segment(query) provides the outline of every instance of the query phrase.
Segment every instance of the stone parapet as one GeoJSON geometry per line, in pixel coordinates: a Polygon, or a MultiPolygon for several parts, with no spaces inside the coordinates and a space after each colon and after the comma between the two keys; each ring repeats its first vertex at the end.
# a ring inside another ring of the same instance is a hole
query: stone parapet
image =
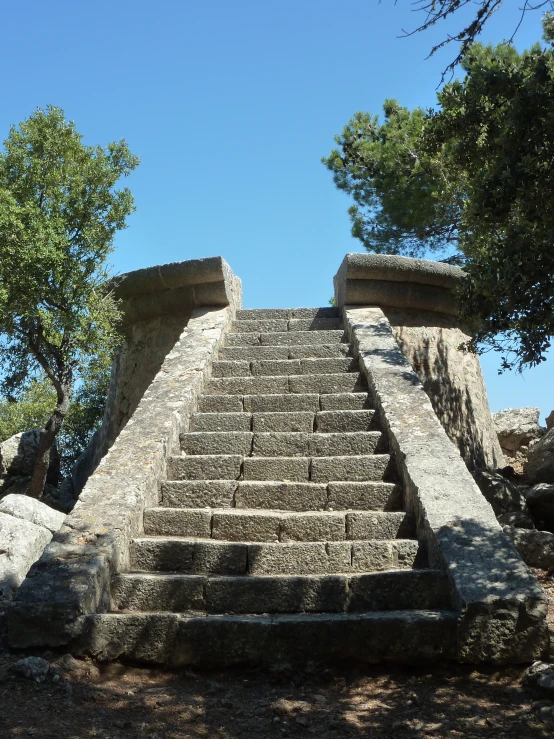
{"type": "Polygon", "coordinates": [[[236,303],[224,307],[196,308],[124,428],[87,482],[73,511],[24,581],[8,614],[9,639],[12,647],[65,645],[79,635],[87,615],[105,611],[109,606],[110,576],[127,568],[130,542],[142,529],[143,510],[156,504],[160,481],[164,478],[167,458],[178,449],[180,433],[186,428],[191,414],[196,410],[197,398],[206,377],[210,375],[212,361],[234,316],[236,303]]]}
{"type": "Polygon", "coordinates": [[[485,385],[478,356],[462,347],[471,338],[458,316],[456,289],[464,275],[460,268],[439,262],[397,256],[350,253],[346,255],[334,280],[337,305],[365,306],[378,305],[384,312],[403,353],[420,379],[438,417],[449,437],[457,446],[468,467],[493,469],[504,466],[504,458],[499,444],[489,408],[485,385]]]}
{"type": "Polygon", "coordinates": [[[431,566],[444,567],[449,575],[454,605],[460,612],[457,631],[457,658],[469,662],[527,662],[540,658],[547,648],[548,636],[545,619],[547,607],[546,597],[496,520],[493,510],[481,494],[456,448],[448,438],[435,413],[420,381],[397,344],[391,325],[381,308],[344,306],[345,324],[380,413],[405,487],[407,508],[415,517],[419,537],[426,542],[431,566]]]}

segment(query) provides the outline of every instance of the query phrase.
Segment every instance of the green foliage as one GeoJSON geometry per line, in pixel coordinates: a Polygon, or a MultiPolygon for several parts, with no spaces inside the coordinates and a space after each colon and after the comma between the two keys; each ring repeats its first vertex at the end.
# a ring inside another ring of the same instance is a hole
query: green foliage
{"type": "Polygon", "coordinates": [[[56,394],[47,378],[32,379],[25,389],[20,392],[18,396],[0,400],[0,442],[15,434],[42,426],[51,414],[56,405],[56,394]]]}
{"type": "Polygon", "coordinates": [[[554,51],[552,47],[554,17],[546,14],[544,22],[546,49],[537,44],[521,54],[505,43],[496,47],[474,44],[463,62],[466,77],[446,85],[438,95],[439,110],[423,112],[419,109],[410,112],[387,100],[383,125],[366,114],[357,114],[337,140],[342,149],[324,160],[339,187],[352,195],[357,205],[352,208],[353,232],[369,251],[420,255],[429,252],[448,252],[455,245],[468,276],[462,297],[463,313],[474,333],[474,343],[483,342],[504,353],[503,368],[541,363],[554,331],[554,94],[554,51]]]}
{"type": "Polygon", "coordinates": [[[49,107],[37,110],[17,127],[13,125],[0,158],[0,356],[3,363],[5,394],[16,394],[40,371],[49,379],[56,393],[57,405],[40,435],[43,457],[63,423],[74,384],[86,374],[91,358],[112,352],[119,339],[117,327],[119,314],[113,295],[103,287],[108,276],[106,262],[116,231],[125,227],[126,218],[134,209],[132,195],[128,189],[114,190],[120,176],[129,174],[139,163],[124,141],[109,144],[106,148],[85,146],[73,123],[66,121],[62,109],[49,107]]]}
{"type": "Polygon", "coordinates": [[[450,243],[455,243],[460,215],[462,194],[458,182],[452,181],[441,157],[424,151],[423,144],[428,117],[420,107],[411,112],[393,100],[387,100],[384,105],[385,121],[380,125],[377,117],[364,113],[356,113],[335,140],[341,150],[334,149],[323,162],[331,172],[336,186],[353,197],[356,204],[349,209],[352,226],[352,235],[360,240],[370,252],[421,256],[429,251],[440,251],[450,243]]]}

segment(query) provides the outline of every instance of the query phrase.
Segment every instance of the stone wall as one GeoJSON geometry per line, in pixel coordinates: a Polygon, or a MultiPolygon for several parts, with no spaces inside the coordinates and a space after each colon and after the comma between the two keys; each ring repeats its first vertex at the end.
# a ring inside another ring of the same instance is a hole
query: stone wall
{"type": "Polygon", "coordinates": [[[489,408],[479,357],[460,348],[469,338],[457,318],[457,306],[454,291],[463,274],[459,268],[432,261],[400,257],[353,253],[346,256],[335,278],[335,294],[338,305],[379,305],[389,320],[402,352],[420,379],[437,415],[449,437],[458,447],[469,469],[484,467],[493,469],[504,465],[504,458],[499,444],[489,408]]]}

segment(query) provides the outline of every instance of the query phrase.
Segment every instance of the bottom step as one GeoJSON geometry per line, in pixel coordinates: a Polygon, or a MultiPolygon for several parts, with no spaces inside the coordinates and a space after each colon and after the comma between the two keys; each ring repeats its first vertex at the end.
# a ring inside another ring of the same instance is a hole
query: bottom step
{"type": "Polygon", "coordinates": [[[88,616],[77,653],[91,655],[101,660],[124,659],[173,667],[190,665],[203,666],[276,663],[280,661],[299,662],[352,658],[372,663],[387,661],[410,663],[455,657],[457,614],[451,611],[391,611],[356,614],[253,616],[190,616],[166,613],[120,614],[97,614],[88,616]]]}

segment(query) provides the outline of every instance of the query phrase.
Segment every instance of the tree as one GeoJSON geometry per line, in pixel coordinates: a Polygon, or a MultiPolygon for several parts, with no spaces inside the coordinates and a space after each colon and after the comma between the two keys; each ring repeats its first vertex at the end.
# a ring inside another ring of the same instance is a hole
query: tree
{"type": "Polygon", "coordinates": [[[521,54],[507,44],[494,47],[475,44],[462,63],[467,76],[447,85],[438,94],[439,110],[409,112],[390,100],[386,103],[384,123],[362,128],[358,113],[336,140],[340,147],[323,161],[334,174],[336,185],[352,195],[357,204],[351,211],[353,233],[370,250],[422,256],[426,250],[450,254],[455,247],[468,276],[463,285],[462,312],[474,334],[473,349],[479,341],[503,352],[502,367],[535,365],[542,361],[554,331],[554,98],[552,94],[554,79],[554,17],[546,14],[543,24],[548,47],[537,45],[521,54]]]}
{"type": "MultiPolygon", "coordinates": [[[[429,57],[449,43],[458,42],[460,46],[457,56],[446,68],[443,74],[443,79],[448,72],[454,73],[455,68],[469,52],[472,46],[492,16],[502,6],[503,0],[415,0],[412,4],[425,18],[423,22],[411,32],[404,32],[405,37],[427,30],[441,21],[445,21],[469,4],[477,8],[470,22],[455,33],[449,33],[445,39],[432,47],[429,57]]],[[[538,0],[534,3],[527,0],[522,5],[517,7],[517,19],[514,23],[512,36],[507,43],[512,42],[521,24],[526,13],[548,7],[553,8],[553,0],[538,0]]]]}
{"type": "Polygon", "coordinates": [[[114,190],[114,186],[121,175],[128,175],[138,164],[138,158],[131,154],[124,140],[109,144],[106,148],[85,146],[73,123],[66,121],[61,108],[49,107],[45,110],[38,109],[17,127],[12,127],[0,157],[0,356],[3,361],[5,394],[13,395],[41,372],[48,378],[55,392],[55,407],[40,433],[39,449],[28,494],[35,497],[41,496],[48,468],[50,449],[63,424],[75,384],[87,371],[96,356],[111,352],[118,341],[119,312],[113,294],[104,287],[108,275],[106,263],[116,231],[125,227],[126,218],[135,209],[129,189],[114,190]]]}

